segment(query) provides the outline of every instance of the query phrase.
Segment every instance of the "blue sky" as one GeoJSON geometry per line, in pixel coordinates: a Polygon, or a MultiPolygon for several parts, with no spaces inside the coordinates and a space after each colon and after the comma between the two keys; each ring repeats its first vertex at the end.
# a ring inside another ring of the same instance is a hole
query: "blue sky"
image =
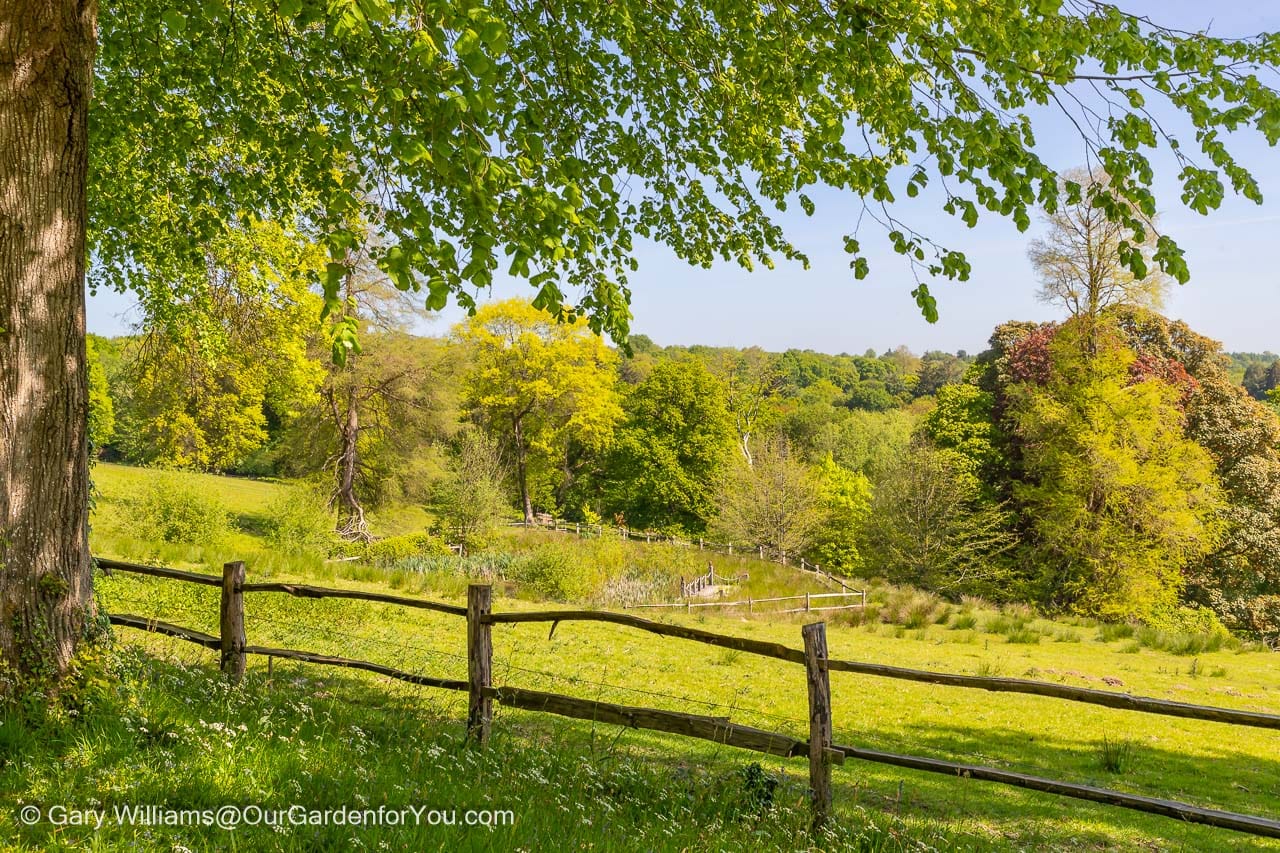
{"type": "MultiPolygon", "coordinates": [[[[981,351],[994,325],[1012,319],[1054,319],[1058,311],[1035,301],[1036,281],[1026,257],[1026,245],[1041,227],[1037,221],[1028,233],[1019,233],[1010,222],[987,216],[972,231],[939,209],[936,196],[927,193],[898,207],[895,214],[945,245],[964,249],[973,267],[970,282],[931,284],[942,317],[935,325],[922,320],[909,294],[914,285],[908,266],[890,251],[878,232],[864,231],[871,276],[855,282],[840,240],[858,214],[858,199],[830,192],[815,194],[816,215],[789,214],[781,218],[791,237],[812,259],[810,270],[781,262],[776,270],[748,273],[729,263],[707,270],[689,267],[658,245],[638,245],[639,270],[632,274],[634,329],[662,344],[760,345],[772,351],[795,347],[829,352],[883,350],[903,344],[918,352],[932,349],[981,351]]],[[[1280,254],[1280,149],[1271,149],[1254,133],[1239,133],[1228,139],[1233,151],[1258,180],[1267,201],[1261,206],[1229,196],[1220,209],[1205,218],[1181,206],[1174,164],[1166,155],[1155,158],[1162,230],[1175,238],[1185,251],[1193,275],[1190,284],[1175,288],[1165,311],[1237,351],[1280,350],[1280,254]]],[[[1280,4],[1268,2],[1121,1],[1121,7],[1171,26],[1233,36],[1280,30],[1280,4]]],[[[1084,163],[1083,147],[1068,125],[1052,112],[1034,113],[1040,154],[1054,167],[1067,168],[1084,163]]],[[[119,335],[136,321],[130,297],[108,292],[89,299],[89,331],[119,335]]],[[[527,285],[502,281],[491,290],[494,298],[531,294],[527,285]]],[[[463,315],[451,307],[422,331],[439,334],[463,315]]],[[[1194,143],[1189,133],[1181,133],[1187,147],[1194,143]]]]}

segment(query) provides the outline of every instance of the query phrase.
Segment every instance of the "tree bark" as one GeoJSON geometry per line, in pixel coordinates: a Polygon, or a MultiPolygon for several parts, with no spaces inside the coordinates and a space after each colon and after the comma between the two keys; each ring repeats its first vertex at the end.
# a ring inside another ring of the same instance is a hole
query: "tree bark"
{"type": "Polygon", "coordinates": [[[335,402],[335,394],[330,390],[330,404],[335,423],[339,432],[340,447],[335,467],[336,481],[332,501],[337,507],[336,531],[342,538],[367,542],[370,536],[362,505],[356,493],[356,481],[359,465],[358,443],[359,435],[359,385],[353,381],[347,393],[345,412],[340,412],[335,402]]]}
{"type": "Polygon", "coordinates": [[[532,524],[534,518],[527,480],[527,449],[524,441],[522,420],[518,416],[513,419],[513,433],[515,449],[517,476],[525,523],[532,524]]]}
{"type": "Polygon", "coordinates": [[[0,0],[0,217],[0,666],[26,675],[55,677],[66,671],[93,605],[88,537],[87,376],[85,352],[87,121],[96,33],[96,4],[91,0],[0,0]]]}

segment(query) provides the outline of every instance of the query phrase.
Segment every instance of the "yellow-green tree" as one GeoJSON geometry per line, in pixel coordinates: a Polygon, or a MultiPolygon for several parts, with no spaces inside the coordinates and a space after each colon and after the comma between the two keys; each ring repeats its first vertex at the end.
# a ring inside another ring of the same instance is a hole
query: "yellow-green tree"
{"type": "Polygon", "coordinates": [[[526,521],[534,520],[530,482],[536,477],[573,476],[568,462],[575,451],[597,452],[607,446],[621,411],[614,385],[616,356],[581,318],[557,322],[557,318],[519,299],[485,305],[453,330],[458,341],[467,348],[471,367],[464,381],[464,397],[472,417],[504,445],[513,464],[520,502],[526,521]]]}
{"type": "Polygon", "coordinates": [[[847,469],[835,462],[833,457],[829,452],[812,470],[818,486],[821,505],[825,515],[821,526],[815,535],[810,555],[819,565],[828,569],[849,572],[860,570],[863,562],[857,539],[869,513],[872,493],[870,481],[863,473],[847,469]]]}
{"type": "Polygon", "coordinates": [[[208,245],[206,279],[189,287],[179,302],[143,305],[145,334],[134,348],[129,369],[130,401],[121,438],[122,449],[132,460],[166,466],[218,470],[234,468],[267,442],[269,415],[280,421],[294,415],[313,395],[324,373],[320,363],[308,355],[308,340],[318,329],[320,299],[311,292],[311,282],[323,259],[318,249],[290,231],[273,223],[255,222],[208,245]]]}
{"type": "Polygon", "coordinates": [[[1111,333],[1098,336],[1093,353],[1092,328],[1073,322],[1064,326],[1050,346],[1050,376],[1045,384],[1024,383],[1011,389],[1013,427],[1022,445],[1025,482],[1014,485],[1014,496],[1033,532],[1032,550],[1043,597],[1055,605],[1111,619],[1147,619],[1177,606],[1185,566],[1212,549],[1218,532],[1214,520],[1222,499],[1211,455],[1184,435],[1184,417],[1178,406],[1179,391],[1161,379],[1134,377],[1129,369],[1136,355],[1111,333]]]}
{"type": "Polygon", "coordinates": [[[109,391],[107,376],[96,345],[97,337],[89,334],[86,339],[86,361],[88,368],[88,439],[94,452],[98,451],[111,440],[115,429],[115,419],[114,406],[109,391]]]}

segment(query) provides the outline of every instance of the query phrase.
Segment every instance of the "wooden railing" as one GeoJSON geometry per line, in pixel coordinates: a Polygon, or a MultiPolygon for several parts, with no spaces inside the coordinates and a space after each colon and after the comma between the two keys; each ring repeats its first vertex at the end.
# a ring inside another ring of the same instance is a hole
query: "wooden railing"
{"type": "Polygon", "coordinates": [[[624,539],[649,543],[667,543],[681,547],[712,551],[729,555],[754,556],[758,559],[796,567],[804,571],[814,573],[821,580],[840,587],[845,591],[857,591],[849,579],[824,569],[801,556],[797,558],[786,551],[759,544],[750,545],[711,541],[704,538],[683,538],[665,533],[650,531],[639,531],[624,527],[615,527],[607,525],[565,521],[548,515],[537,516],[532,523],[521,520],[510,522],[508,526],[526,529],[537,528],[583,536],[619,536],[624,539]]]}
{"type": "Polygon", "coordinates": [[[244,563],[226,563],[222,577],[99,559],[101,568],[220,587],[219,637],[137,615],[109,614],[112,624],[154,632],[189,641],[219,652],[223,671],[236,681],[245,673],[247,655],[260,655],[363,670],[415,684],[468,693],[468,736],[482,746],[490,735],[493,701],[511,707],[698,738],[778,756],[808,758],[814,826],[821,826],[830,815],[832,804],[831,767],[851,758],[957,777],[979,779],[1267,837],[1280,838],[1280,821],[982,766],[860,748],[834,743],[829,675],[833,670],[962,688],[1027,694],[1147,713],[1280,731],[1280,715],[1198,705],[1031,680],[961,675],[829,658],[824,623],[809,623],[801,629],[803,648],[655,621],[628,614],[588,610],[493,612],[491,586],[471,584],[465,607],[400,596],[284,583],[246,583],[244,563]],[[733,723],[722,717],[629,706],[492,683],[492,626],[522,623],[551,623],[552,634],[560,623],[575,621],[607,623],[794,663],[805,667],[809,709],[809,740],[733,723]],[[468,667],[467,681],[432,678],[365,661],[296,650],[251,645],[245,640],[244,593],[282,593],[305,598],[337,597],[394,604],[465,617],[468,667]]]}
{"type": "Polygon", "coordinates": [[[715,577],[713,568],[709,567],[707,572],[688,581],[681,577],[679,585],[681,598],[686,598],[714,585],[715,577]]]}
{"type": "Polygon", "coordinates": [[[632,604],[624,606],[624,609],[653,608],[682,608],[689,612],[696,608],[708,607],[745,608],[748,614],[754,613],[756,605],[792,602],[803,602],[802,606],[780,609],[770,609],[765,612],[787,614],[859,609],[865,611],[866,603],[866,591],[851,591],[834,593],[806,593],[799,595],[756,598],[750,596],[745,599],[729,600],[688,601],[632,604]],[[856,603],[852,603],[814,606],[813,602],[832,599],[857,599],[856,603]]]}

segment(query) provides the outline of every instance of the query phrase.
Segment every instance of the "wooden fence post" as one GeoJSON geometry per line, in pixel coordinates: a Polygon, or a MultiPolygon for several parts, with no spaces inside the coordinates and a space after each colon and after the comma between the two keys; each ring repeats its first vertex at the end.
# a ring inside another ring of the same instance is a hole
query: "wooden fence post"
{"type": "Polygon", "coordinates": [[[489,736],[492,716],[492,699],[485,695],[485,690],[491,687],[492,659],[491,625],[482,622],[480,618],[491,614],[492,586],[485,584],[472,584],[468,586],[467,607],[468,673],[469,704],[468,709],[468,737],[473,738],[478,745],[483,745],[489,736]]]}
{"type": "Polygon", "coordinates": [[[825,623],[819,622],[803,626],[802,633],[804,644],[808,691],[810,726],[809,740],[810,782],[812,801],[812,826],[815,832],[821,829],[830,815],[832,807],[831,764],[833,760],[831,702],[827,656],[825,623]]]}
{"type": "Polygon", "coordinates": [[[241,561],[224,563],[220,607],[220,668],[234,682],[238,682],[246,670],[246,655],[245,650],[247,643],[244,620],[243,594],[241,588],[246,576],[245,564],[241,561]]]}

